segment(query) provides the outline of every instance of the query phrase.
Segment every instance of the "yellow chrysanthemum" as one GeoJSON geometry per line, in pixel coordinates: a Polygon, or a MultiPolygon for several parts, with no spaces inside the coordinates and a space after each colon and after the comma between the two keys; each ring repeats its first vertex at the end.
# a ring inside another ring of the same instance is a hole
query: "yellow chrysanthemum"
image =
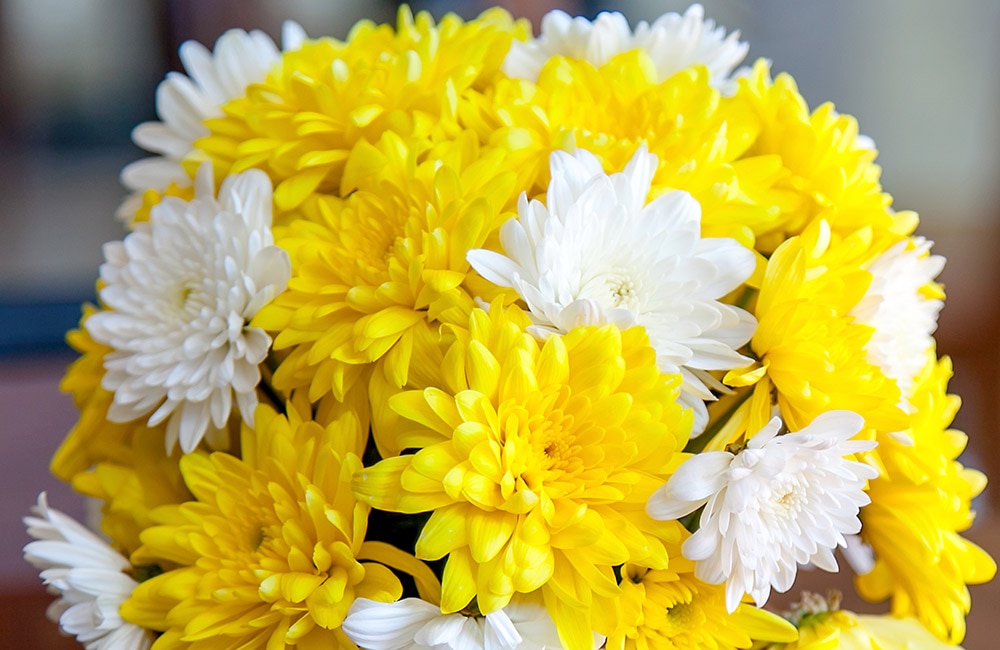
{"type": "MultiPolygon", "coordinates": [[[[863,297],[871,281],[871,274],[863,268],[890,242],[874,238],[873,230],[864,228],[843,239],[836,237],[822,220],[780,246],[770,259],[755,309],[758,325],[750,346],[762,365],[756,372],[747,372],[748,382],[757,381],[751,396],[737,415],[741,428],[731,427],[713,442],[712,448],[722,448],[743,430],[757,431],[772,417],[773,390],[784,420],[792,431],[802,428],[823,412],[841,409],[864,415],[867,428],[888,432],[906,428],[906,414],[899,408],[900,390],[897,384],[867,359],[866,349],[874,330],[857,322],[850,312],[863,297]]],[[[726,382],[740,383],[736,373],[731,373],[726,382]]]]}
{"type": "Polygon", "coordinates": [[[169,455],[165,450],[161,435],[136,435],[132,439],[128,456],[116,462],[99,462],[92,470],[78,474],[72,480],[73,489],[80,493],[103,502],[101,525],[102,531],[109,537],[116,548],[129,555],[141,546],[140,535],[143,530],[155,524],[151,511],[160,506],[182,503],[193,498],[184,483],[179,467],[180,450],[176,449],[169,455]]]}
{"type": "Polygon", "coordinates": [[[358,144],[348,161],[348,177],[359,177],[359,189],[346,199],[321,198],[314,218],[297,220],[277,234],[277,244],[290,253],[294,273],[287,290],[258,314],[253,325],[275,332],[274,349],[290,351],[275,374],[275,386],[285,391],[307,385],[313,401],[332,391],[339,399],[363,371],[362,365],[384,358],[383,371],[398,388],[406,382],[415,339],[421,338],[415,331],[433,322],[466,322],[476,295],[492,298],[500,289],[489,289],[484,281],[470,289],[468,250],[482,246],[512,214],[514,198],[513,174],[505,170],[504,151],[481,149],[470,132],[435,150],[433,156],[424,156],[420,143],[407,142],[387,132],[377,145],[358,144]]]}
{"type": "Polygon", "coordinates": [[[782,74],[772,81],[768,62],[760,59],[747,77],[739,80],[739,88],[733,100],[749,106],[760,124],[759,133],[744,155],[751,159],[777,158],[781,169],[780,180],[771,187],[773,194],[780,198],[773,205],[781,211],[764,230],[758,230],[758,250],[769,253],[788,237],[799,234],[810,224],[820,219],[825,220],[834,232],[844,236],[864,227],[905,235],[912,232],[917,222],[916,215],[910,212],[894,213],[890,208],[892,198],[883,192],[879,182],[880,168],[873,163],[878,153],[867,138],[859,137],[857,121],[851,116],[838,114],[830,103],[824,104],[811,113],[790,75],[782,74]]]}
{"type": "Polygon", "coordinates": [[[469,23],[450,13],[436,25],[428,12],[420,12],[415,19],[405,5],[399,11],[397,29],[363,20],[355,26],[345,42],[327,38],[304,42],[299,49],[283,53],[281,62],[263,83],[249,86],[246,95],[223,106],[225,117],[206,121],[211,134],[195,143],[200,150],[188,158],[192,161],[206,155],[215,163],[217,178],[256,167],[269,173],[275,186],[276,221],[314,192],[345,195],[353,188],[345,186],[341,177],[350,152],[358,142],[376,142],[388,131],[406,138],[447,139],[456,132],[457,97],[468,89],[482,85],[496,74],[515,34],[529,34],[527,22],[516,22],[502,9],[492,9],[469,23]]]}
{"type": "Polygon", "coordinates": [[[622,569],[622,614],[620,626],[608,639],[607,650],[732,650],[751,647],[755,642],[791,642],[798,638],[798,631],[785,619],[744,602],[730,615],[726,609],[724,585],[709,585],[693,577],[694,563],[676,554],[671,555],[670,568],[663,570],[653,570],[635,565],[625,565],[622,569]]]}
{"type": "Polygon", "coordinates": [[[68,483],[77,475],[88,470],[99,461],[110,461],[127,465],[131,456],[132,437],[156,438],[163,447],[164,426],[149,428],[139,422],[118,423],[107,421],[107,413],[115,395],[101,387],[101,381],[105,373],[104,358],[112,349],[93,340],[83,326],[87,318],[98,310],[95,306],[86,305],[78,328],[67,333],[67,341],[72,348],[81,354],[70,366],[60,385],[60,390],[70,393],[80,416],[54,455],[50,466],[51,472],[68,483]]]}
{"type": "Polygon", "coordinates": [[[122,617],[144,627],[165,632],[153,646],[158,650],[181,648],[219,650],[240,647],[354,648],[339,627],[356,596],[390,602],[401,596],[401,586],[390,570],[379,564],[359,562],[372,549],[364,541],[369,507],[355,500],[350,488],[352,473],[361,468],[358,423],[349,413],[325,427],[307,418],[310,406],[303,399],[289,402],[287,418],[262,405],[255,412],[256,431],[244,427],[241,459],[225,453],[196,452],[182,458],[181,468],[187,485],[198,501],[160,508],[153,514],[160,524],[142,531],[143,546],[132,556],[137,565],[168,561],[181,566],[140,584],[122,608],[122,617]]]}
{"type": "Polygon", "coordinates": [[[653,186],[655,194],[675,188],[691,192],[702,206],[705,236],[733,235],[748,245],[753,241],[748,225],[771,222],[774,200],[768,189],[782,172],[777,158],[740,159],[757,134],[758,122],[744,102],[733,100],[720,101],[719,93],[710,84],[707,70],[696,66],[660,82],[647,52],[635,50],[616,56],[598,68],[585,61],[554,57],[544,66],[537,83],[505,78],[484,94],[469,93],[459,115],[465,125],[475,130],[484,142],[510,149],[519,173],[519,187],[526,187],[533,196],[543,193],[548,183],[550,152],[583,148],[597,155],[608,172],[622,170],[642,142],[660,159],[653,186]]]}
{"type": "Polygon", "coordinates": [[[606,634],[615,627],[619,588],[612,567],[633,560],[661,570],[668,566],[664,540],[677,541],[682,531],[678,522],[656,522],[645,514],[645,502],[679,461],[692,424],[690,412],[676,405],[680,376],[661,374],[643,328],[579,328],[541,343],[524,331],[531,321],[516,305],[504,310],[497,300],[488,312],[473,310],[468,331],[456,331],[458,339],[445,354],[442,385],[398,394],[388,404],[405,420],[394,446],[417,449],[416,453],[383,460],[355,476],[354,487],[359,498],[381,509],[404,513],[433,512],[416,543],[416,556],[430,560],[448,556],[443,575],[442,612],[459,611],[475,598],[481,612],[489,613],[505,606],[514,594],[540,590],[567,649],[592,648],[591,630],[606,634]]]}
{"type": "Polygon", "coordinates": [[[862,537],[876,552],[875,570],[855,579],[860,593],[871,601],[892,598],[892,612],[898,616],[915,616],[938,637],[951,643],[959,643],[965,636],[965,617],[972,603],[966,584],[979,584],[994,578],[997,564],[984,550],[958,535],[972,524],[971,500],[985,488],[986,478],[980,472],[966,468],[955,460],[965,447],[966,435],[948,428],[960,404],[957,397],[946,393],[952,367],[948,358],[937,361],[931,351],[926,368],[917,382],[912,402],[914,409],[907,429],[900,435],[880,435],[877,455],[884,469],[882,476],[871,482],[869,494],[873,502],[861,511],[862,537]]]}
{"type": "Polygon", "coordinates": [[[857,615],[847,611],[840,610],[810,616],[801,626],[799,641],[786,645],[767,646],[767,650],[963,650],[958,646],[946,644],[933,637],[916,619],[885,616],[857,615]]]}

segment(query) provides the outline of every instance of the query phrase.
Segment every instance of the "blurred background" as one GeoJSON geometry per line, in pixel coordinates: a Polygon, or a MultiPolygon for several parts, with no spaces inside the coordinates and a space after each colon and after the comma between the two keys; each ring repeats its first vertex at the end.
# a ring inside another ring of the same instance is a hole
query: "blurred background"
{"type": "MultiPolygon", "coordinates": [[[[58,380],[72,357],[62,335],[76,324],[82,302],[93,301],[102,243],[124,235],[113,214],[124,194],[116,179],[123,165],[143,155],[128,139],[133,125],[154,118],[154,89],[167,71],[179,69],[176,51],[181,42],[192,38],[210,46],[228,27],[260,28],[278,40],[284,19],[298,20],[311,36],[343,36],[358,18],[394,23],[398,3],[380,0],[0,0],[0,486],[0,647],[43,648],[71,647],[41,615],[48,601],[33,569],[21,560],[20,549],[28,539],[19,521],[42,490],[49,490],[52,505],[82,518],[83,502],[47,473],[48,459],[76,417],[70,399],[58,392],[58,380]]],[[[832,99],[841,112],[853,114],[879,147],[885,189],[896,197],[895,206],[920,212],[923,234],[936,242],[935,251],[949,258],[942,278],[949,295],[938,332],[940,352],[953,356],[956,374],[951,388],[965,399],[956,426],[970,433],[971,443],[962,461],[1000,479],[1000,391],[995,380],[1000,354],[999,256],[995,253],[1000,229],[1000,4],[994,0],[879,0],[817,0],[795,3],[784,0],[704,0],[706,14],[730,29],[739,29],[751,46],[750,58],[769,57],[776,71],[791,72],[811,107],[832,99]]],[[[687,8],[687,2],[640,0],[612,2],[541,0],[499,2],[535,24],[552,7],[592,17],[602,9],[622,11],[633,23],[687,8]]],[[[995,584],[972,588],[974,602],[966,648],[996,648],[1000,591],[995,584]]],[[[977,504],[979,519],[968,535],[1000,557],[997,488],[988,488],[977,504]]],[[[470,19],[488,6],[484,1],[434,0],[410,3],[439,17],[450,10],[470,19]]]]}

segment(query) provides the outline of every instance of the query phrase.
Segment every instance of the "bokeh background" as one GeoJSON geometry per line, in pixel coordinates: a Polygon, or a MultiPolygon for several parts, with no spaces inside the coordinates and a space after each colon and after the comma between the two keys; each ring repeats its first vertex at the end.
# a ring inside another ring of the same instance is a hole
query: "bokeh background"
{"type": "MultiPolygon", "coordinates": [[[[312,35],[344,36],[356,19],[394,22],[398,3],[377,0],[0,0],[0,648],[73,648],[42,615],[47,599],[32,568],[21,560],[20,549],[28,539],[19,521],[41,490],[49,490],[52,505],[84,517],[84,502],[47,473],[48,459],[75,418],[72,404],[58,389],[59,378],[72,356],[63,341],[64,332],[76,324],[82,303],[93,300],[102,244],[124,234],[112,214],[124,194],[116,179],[122,165],[142,155],[128,140],[133,125],[154,118],[154,89],[167,71],[178,69],[177,46],[189,38],[211,45],[228,27],[260,28],[278,39],[283,19],[295,19],[312,35]]],[[[751,46],[750,58],[769,57],[775,70],[791,72],[811,107],[832,99],[841,112],[853,114],[879,147],[885,189],[896,197],[896,207],[918,210],[922,218],[921,231],[949,261],[942,278],[949,296],[938,331],[940,351],[953,357],[956,375],[951,387],[965,399],[957,423],[972,439],[963,461],[988,473],[1000,484],[1000,389],[996,380],[1000,357],[1000,246],[1000,3],[995,0],[809,0],[703,0],[707,15],[731,29],[739,29],[751,46]]],[[[686,8],[687,3],[657,0],[605,1],[511,0],[500,3],[536,24],[545,11],[556,7],[591,17],[604,8],[623,12],[632,23],[686,8]]],[[[967,649],[995,649],[1000,631],[1000,588],[993,584],[974,588],[967,649]]],[[[977,503],[978,519],[969,536],[1000,557],[1000,489],[991,486],[977,503]]],[[[433,0],[409,3],[438,17],[452,10],[470,19],[488,6],[485,1],[433,0]]]]}

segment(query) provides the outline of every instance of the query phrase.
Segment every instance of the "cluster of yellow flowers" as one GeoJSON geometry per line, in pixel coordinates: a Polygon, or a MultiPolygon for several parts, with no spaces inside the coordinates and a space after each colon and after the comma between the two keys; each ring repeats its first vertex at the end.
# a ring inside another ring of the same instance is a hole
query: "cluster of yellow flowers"
{"type": "Polygon", "coordinates": [[[932,333],[944,294],[934,279],[942,262],[915,232],[917,215],[895,210],[880,185],[873,144],[829,104],[810,111],[791,78],[761,61],[736,71],[747,48],[694,8],[630,30],[616,14],[589,21],[552,13],[536,38],[528,25],[495,8],[472,21],[400,11],[396,27],[361,22],[343,42],[286,27],[284,48],[258,47],[261,75],[228,55],[260,44],[262,35],[231,32],[211,51],[185,46],[186,77],[175,73],[160,86],[160,122],[137,129],[136,140],[160,156],[125,178],[136,193],[123,209],[132,232],[102,267],[99,306],[87,308],[69,343],[81,354],[62,381],[81,413],[51,465],[55,474],[103,504],[102,530],[128,562],[137,585],[120,603],[121,624],[140,627],[155,650],[253,648],[459,648],[463,642],[498,648],[772,648],[885,647],[918,633],[931,648],[963,641],[970,585],[991,579],[997,567],[988,554],[962,537],[986,478],[957,462],[966,435],[948,428],[959,400],[946,392],[951,362],[936,355],[932,333]],[[830,553],[850,536],[861,596],[891,602],[891,614],[870,619],[815,605],[806,615],[783,618],[763,608],[768,589],[787,590],[797,565],[837,566],[830,553]],[[684,484],[680,468],[697,461],[713,476],[684,484]],[[859,416],[853,430],[830,433],[845,410],[859,416]],[[211,245],[189,240],[216,235],[219,265],[205,263],[211,245]],[[836,467],[807,455],[834,446],[836,467]],[[777,529],[797,517],[805,530],[777,529]],[[403,596],[434,605],[428,614],[403,596]],[[764,435],[777,414],[781,431],[764,435]],[[744,518],[760,509],[759,528],[744,518]]]}

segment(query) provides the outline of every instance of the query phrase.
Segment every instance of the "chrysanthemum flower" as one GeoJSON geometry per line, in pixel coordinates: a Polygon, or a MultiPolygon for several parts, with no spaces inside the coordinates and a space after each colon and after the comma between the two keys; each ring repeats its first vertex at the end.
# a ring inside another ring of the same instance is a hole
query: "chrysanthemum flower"
{"type": "Polygon", "coordinates": [[[947,644],[935,638],[915,618],[899,618],[891,616],[858,615],[848,611],[839,609],[839,602],[831,604],[825,598],[807,592],[787,615],[800,629],[800,638],[792,644],[767,646],[764,650],[874,650],[963,650],[958,646],[947,644]]]}
{"type": "Polygon", "coordinates": [[[555,622],[564,647],[573,650],[592,648],[591,630],[604,634],[614,627],[619,587],[612,567],[633,560],[661,569],[668,563],[663,540],[679,539],[680,523],[654,521],[645,514],[644,502],[663,479],[687,440],[691,425],[690,412],[675,404],[681,377],[660,373],[643,329],[582,328],[539,342],[524,330],[531,322],[515,305],[505,310],[495,301],[488,312],[474,309],[468,327],[446,353],[441,386],[397,394],[389,404],[406,421],[398,443],[417,452],[383,460],[355,475],[354,488],[359,498],[377,508],[404,513],[432,512],[415,546],[420,559],[448,558],[443,573],[442,613],[462,610],[474,598],[484,615],[504,608],[515,594],[541,590],[545,606],[555,622]]]}
{"type": "Polygon", "coordinates": [[[314,192],[345,196],[352,188],[341,179],[350,150],[359,142],[375,143],[388,131],[405,138],[447,139],[455,132],[457,97],[471,87],[481,86],[496,73],[514,35],[528,30],[527,22],[515,23],[507,12],[495,8],[469,23],[450,13],[436,25],[428,12],[422,12],[414,18],[407,7],[401,6],[396,29],[363,21],[356,25],[345,42],[327,38],[304,42],[298,50],[284,53],[279,66],[267,78],[224,107],[225,117],[207,121],[211,134],[197,143],[198,149],[215,163],[217,171],[238,172],[254,167],[265,170],[276,183],[275,202],[278,216],[296,207],[314,192]]]}
{"type": "Polygon", "coordinates": [[[899,435],[881,435],[877,455],[884,472],[870,484],[869,494],[873,502],[862,510],[862,539],[873,547],[876,559],[873,571],[855,578],[859,592],[868,600],[892,599],[892,612],[898,616],[915,616],[940,639],[956,644],[965,637],[965,616],[972,605],[967,585],[985,583],[996,575],[996,564],[989,554],[959,534],[972,524],[971,500],[983,490],[987,481],[980,472],[964,467],[956,459],[965,447],[966,434],[948,428],[958,408],[959,398],[947,394],[947,382],[951,375],[951,363],[946,359],[938,361],[932,351],[924,355],[926,365],[915,383],[909,427],[899,435]]]}
{"type": "Polygon", "coordinates": [[[138,431],[126,448],[112,459],[103,459],[92,468],[73,477],[72,486],[75,491],[101,502],[101,530],[118,549],[129,555],[141,546],[140,532],[156,523],[152,516],[153,510],[161,506],[182,503],[193,498],[184,483],[179,466],[181,452],[177,448],[171,453],[165,452],[161,431],[138,431]]]}
{"type": "Polygon", "coordinates": [[[271,342],[265,331],[247,325],[258,310],[283,290],[291,272],[287,253],[273,245],[271,230],[271,187],[266,175],[256,170],[225,179],[216,200],[210,167],[203,166],[197,179],[196,198],[189,203],[169,196],[152,211],[149,223],[138,223],[124,241],[105,245],[99,295],[106,308],[89,316],[83,324],[92,339],[113,349],[104,356],[103,388],[115,394],[106,416],[111,422],[126,422],[147,416],[149,427],[166,421],[166,445],[169,450],[178,442],[186,454],[196,448],[206,434],[213,434],[212,443],[224,445],[225,435],[218,435],[228,422],[234,399],[244,420],[252,422],[260,373],[258,366],[266,356],[271,342]]]}
{"type": "Polygon", "coordinates": [[[325,427],[309,419],[309,404],[297,399],[287,405],[287,419],[266,406],[258,407],[254,429],[244,427],[241,459],[222,452],[189,454],[180,462],[185,481],[197,501],[161,508],[154,514],[161,524],[142,531],[143,546],[132,556],[147,562],[168,561],[181,566],[142,583],[121,609],[126,619],[165,633],[157,639],[156,649],[215,650],[242,645],[249,647],[352,647],[339,628],[356,596],[391,602],[402,595],[398,579],[383,565],[360,561],[371,548],[364,542],[369,507],[356,501],[350,490],[351,475],[361,468],[359,421],[347,414],[325,427]]]}
{"type": "Polygon", "coordinates": [[[179,58],[189,77],[173,71],[158,86],[156,94],[156,111],[161,121],[142,123],[133,130],[132,139],[139,147],[159,155],[130,163],[122,170],[121,179],[123,184],[135,193],[119,208],[119,217],[130,221],[142,205],[146,190],[160,193],[191,185],[191,173],[205,157],[195,153],[195,142],[211,133],[205,123],[207,119],[222,117],[222,108],[228,101],[244,95],[248,86],[264,80],[270,69],[278,62],[280,55],[275,45],[265,33],[256,30],[249,33],[239,29],[233,29],[220,36],[212,52],[196,41],[187,41],[179,48],[179,58]]]}
{"type": "MultiPolygon", "coordinates": [[[[365,599],[356,600],[343,625],[343,630],[351,640],[366,650],[464,650],[476,648],[495,650],[558,650],[562,648],[555,625],[543,606],[539,603],[514,600],[502,609],[483,616],[477,616],[460,612],[443,614],[438,606],[416,598],[409,598],[393,603],[380,603],[365,599]]],[[[594,634],[593,650],[603,646],[604,638],[594,634]]]]}
{"type": "Polygon", "coordinates": [[[360,187],[345,200],[329,197],[319,201],[319,211],[313,218],[297,220],[283,230],[277,243],[292,256],[294,272],[288,291],[261,312],[254,324],[276,333],[275,350],[291,350],[275,374],[274,383],[283,391],[307,385],[313,401],[331,392],[340,400],[368,364],[381,360],[381,368],[397,389],[406,382],[419,330],[436,321],[466,323],[479,289],[470,289],[467,250],[482,246],[511,215],[514,175],[506,170],[503,151],[480,148],[471,133],[462,134],[455,142],[439,147],[434,157],[425,159],[419,142],[406,142],[388,132],[376,146],[362,143],[351,153],[348,174],[360,187]],[[368,176],[358,170],[375,170],[368,176]]]}
{"type": "Polygon", "coordinates": [[[89,317],[98,311],[93,305],[85,305],[78,329],[72,330],[66,336],[68,345],[80,355],[69,367],[60,384],[60,390],[70,394],[79,413],[79,417],[53,456],[50,466],[51,472],[63,481],[70,482],[79,474],[88,470],[96,463],[107,460],[120,460],[128,456],[133,437],[137,434],[163,439],[162,425],[151,430],[138,422],[116,423],[107,421],[107,413],[115,395],[100,385],[105,374],[104,357],[114,349],[94,340],[83,325],[89,317]]]}
{"type": "Polygon", "coordinates": [[[118,610],[138,584],[130,574],[132,566],[127,559],[82,525],[60,511],[48,507],[46,495],[42,492],[33,511],[35,515],[23,518],[29,534],[36,540],[24,546],[24,558],[41,571],[40,576],[51,591],[60,596],[48,609],[48,618],[59,623],[63,631],[74,636],[88,650],[144,650],[150,647],[152,636],[147,630],[123,620],[118,610]]]}
{"type": "Polygon", "coordinates": [[[779,616],[745,603],[739,604],[734,612],[726,612],[725,587],[704,583],[693,575],[694,564],[679,555],[673,555],[668,569],[654,570],[634,565],[625,565],[622,569],[622,590],[623,612],[619,628],[608,640],[607,650],[635,650],[653,648],[668,650],[687,650],[695,648],[710,650],[733,650],[751,647],[756,642],[789,642],[799,637],[793,626],[779,616]]]}
{"type": "Polygon", "coordinates": [[[908,411],[910,398],[916,378],[924,368],[927,352],[935,347],[933,336],[944,297],[942,289],[934,280],[944,265],[944,257],[928,254],[932,244],[920,236],[899,242],[877,258],[866,270],[872,274],[872,282],[862,299],[849,313],[860,323],[875,329],[866,348],[868,360],[899,385],[901,396],[901,408],[908,411]]]}
{"type": "Polygon", "coordinates": [[[558,57],[549,60],[535,84],[513,79],[501,79],[485,93],[469,93],[461,99],[459,114],[463,125],[475,131],[483,142],[511,150],[512,168],[518,170],[518,186],[527,190],[531,198],[544,192],[549,183],[549,162],[551,151],[585,149],[595,154],[606,171],[622,170],[642,142],[660,161],[653,183],[654,193],[679,189],[689,191],[703,207],[707,236],[739,236],[742,243],[753,244],[749,224],[772,222],[773,204],[783,199],[767,193],[782,171],[777,157],[740,160],[760,127],[744,100],[721,100],[718,91],[711,86],[707,69],[700,67],[689,68],[661,82],[649,54],[643,50],[629,50],[597,68],[588,62],[558,57]]]}
{"type": "Polygon", "coordinates": [[[555,55],[587,61],[596,67],[602,66],[616,55],[634,49],[642,49],[648,54],[655,68],[658,81],[664,81],[677,72],[696,65],[707,67],[713,85],[719,87],[727,86],[734,68],[746,57],[749,46],[739,40],[739,32],[734,32],[727,37],[723,27],[716,27],[713,20],[704,18],[704,8],[694,3],[682,16],[672,12],[663,14],[651,25],[641,20],[633,34],[625,17],[617,12],[600,12],[592,23],[584,17],[572,17],[560,10],[550,11],[542,19],[540,37],[527,41],[514,41],[502,67],[503,72],[511,77],[536,81],[546,62],[555,55]]]}
{"type": "MultiPolygon", "coordinates": [[[[875,328],[861,323],[851,314],[870,288],[873,275],[865,268],[894,242],[876,239],[872,229],[862,229],[843,239],[836,237],[822,220],[810,226],[802,235],[786,241],[770,258],[755,309],[758,324],[750,347],[761,361],[763,374],[747,404],[746,429],[757,430],[772,417],[772,391],[775,395],[782,417],[791,429],[801,429],[819,414],[831,410],[847,410],[864,414],[867,428],[888,432],[906,429],[906,414],[899,407],[902,397],[898,383],[869,360],[869,347],[875,328]]],[[[725,381],[735,385],[735,380],[728,376],[725,381]]]]}
{"type": "Polygon", "coordinates": [[[782,74],[772,81],[768,61],[759,60],[749,75],[739,81],[739,89],[731,101],[749,111],[755,118],[760,130],[743,156],[748,160],[778,160],[781,168],[768,196],[776,210],[771,213],[771,220],[745,223],[757,234],[757,249],[768,254],[788,237],[799,234],[809,225],[821,219],[827,222],[834,233],[844,237],[864,227],[873,229],[877,238],[887,231],[899,236],[910,234],[917,225],[917,217],[913,212],[891,210],[892,197],[883,192],[879,181],[880,169],[874,162],[877,153],[868,139],[859,135],[857,122],[852,116],[839,114],[829,102],[810,112],[793,79],[788,74],[782,74]]]}
{"type": "Polygon", "coordinates": [[[698,530],[682,545],[683,556],[696,562],[695,577],[712,584],[726,583],[726,605],[729,612],[735,611],[745,594],[750,594],[758,606],[765,605],[772,587],[782,593],[792,586],[798,565],[809,563],[833,573],[839,570],[832,549],[847,545],[843,535],[857,533],[861,528],[857,511],[870,501],[864,491],[866,481],[879,475],[876,469],[845,457],[875,448],[875,441],[851,440],[862,428],[864,421],[858,414],[842,411],[825,413],[801,430],[778,436],[782,421],[776,418],[752,438],[741,452],[706,451],[687,460],[651,498],[646,510],[655,518],[667,520],[682,517],[704,506],[698,530]]]}
{"type": "Polygon", "coordinates": [[[750,313],[718,300],[739,287],[754,271],[754,255],[734,240],[700,237],[700,207],[686,191],[665,194],[647,204],[651,181],[657,166],[657,158],[640,147],[622,173],[606,175],[594,155],[586,151],[552,153],[551,181],[547,193],[547,205],[521,197],[518,219],[505,222],[500,231],[503,254],[487,250],[471,250],[467,257],[477,271],[493,283],[516,290],[528,307],[535,325],[529,330],[540,336],[567,332],[578,326],[613,324],[623,329],[639,325],[646,329],[662,372],[683,374],[681,403],[695,411],[695,434],[702,432],[709,418],[703,401],[715,399],[706,382],[717,384],[707,372],[746,366],[751,361],[734,350],[749,341],[756,324],[750,313]]]}

